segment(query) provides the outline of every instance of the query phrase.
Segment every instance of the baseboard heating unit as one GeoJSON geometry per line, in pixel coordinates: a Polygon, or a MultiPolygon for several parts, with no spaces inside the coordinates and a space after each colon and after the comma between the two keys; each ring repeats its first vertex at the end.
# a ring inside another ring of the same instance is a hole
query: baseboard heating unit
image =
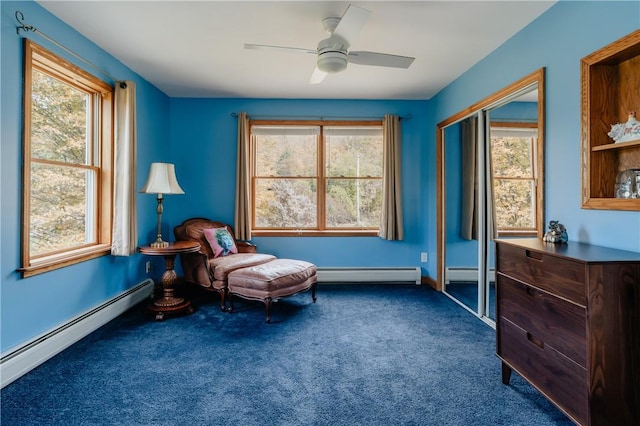
{"type": "Polygon", "coordinates": [[[33,339],[29,342],[17,348],[10,350],[0,358],[0,388],[4,387],[81,339],[142,301],[151,296],[154,286],[154,280],[146,279],[132,288],[61,325],[33,339]]]}
{"type": "Polygon", "coordinates": [[[418,267],[364,267],[360,268],[346,267],[318,267],[318,283],[329,282],[343,282],[347,283],[368,282],[412,282],[416,284],[421,284],[421,269],[418,267]]]}
{"type": "MultiPolygon", "coordinates": [[[[478,269],[474,267],[446,267],[445,270],[445,284],[449,284],[451,282],[478,282],[478,269]]],[[[495,282],[495,270],[490,268],[489,273],[489,281],[495,282]]]]}

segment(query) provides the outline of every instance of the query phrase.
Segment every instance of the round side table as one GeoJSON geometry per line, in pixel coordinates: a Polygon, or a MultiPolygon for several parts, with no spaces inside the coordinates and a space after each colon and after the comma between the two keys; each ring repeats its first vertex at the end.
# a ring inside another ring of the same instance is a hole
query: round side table
{"type": "Polygon", "coordinates": [[[156,314],[155,320],[159,321],[163,320],[165,315],[186,312],[190,314],[194,311],[190,301],[184,298],[175,296],[174,285],[177,275],[174,269],[175,259],[178,254],[184,253],[197,252],[200,248],[200,243],[193,241],[178,241],[170,243],[167,247],[156,248],[149,246],[144,246],[139,248],[140,252],[146,255],[153,256],[163,256],[165,261],[165,270],[162,276],[161,281],[163,289],[163,296],[155,299],[148,309],[156,314]]]}

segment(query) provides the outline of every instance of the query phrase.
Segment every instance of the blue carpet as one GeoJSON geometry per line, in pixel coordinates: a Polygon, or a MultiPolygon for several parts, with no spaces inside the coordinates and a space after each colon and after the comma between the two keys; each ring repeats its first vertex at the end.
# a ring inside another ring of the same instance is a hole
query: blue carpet
{"type": "Polygon", "coordinates": [[[568,425],[573,424],[515,373],[510,386],[501,385],[500,364],[495,354],[495,331],[443,295],[426,287],[411,285],[319,285],[318,302],[314,305],[308,292],[274,303],[271,324],[265,324],[263,304],[236,301],[236,310],[232,315],[219,311],[217,295],[195,292],[196,313],[157,322],[139,305],[1,390],[1,421],[3,425],[432,425],[568,425]]]}

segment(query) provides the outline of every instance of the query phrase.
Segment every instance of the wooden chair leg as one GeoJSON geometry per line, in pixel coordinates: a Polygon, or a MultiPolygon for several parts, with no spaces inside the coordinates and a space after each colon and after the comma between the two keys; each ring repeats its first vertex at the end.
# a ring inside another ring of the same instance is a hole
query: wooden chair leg
{"type": "Polygon", "coordinates": [[[268,297],[264,299],[264,300],[266,312],[266,322],[269,323],[270,323],[271,317],[271,312],[272,298],[270,297],[268,297]]]}
{"type": "Polygon", "coordinates": [[[228,297],[229,303],[229,307],[227,311],[230,313],[232,313],[234,308],[233,298],[229,293],[228,297]]]}
{"type": "Polygon", "coordinates": [[[313,283],[315,284],[312,284],[312,297],[313,303],[316,303],[317,298],[316,295],[316,289],[317,283],[313,283]]]}
{"type": "Polygon", "coordinates": [[[224,288],[219,291],[221,299],[221,306],[220,306],[222,311],[226,311],[227,309],[226,305],[226,301],[228,297],[228,289],[226,288],[224,288]]]}

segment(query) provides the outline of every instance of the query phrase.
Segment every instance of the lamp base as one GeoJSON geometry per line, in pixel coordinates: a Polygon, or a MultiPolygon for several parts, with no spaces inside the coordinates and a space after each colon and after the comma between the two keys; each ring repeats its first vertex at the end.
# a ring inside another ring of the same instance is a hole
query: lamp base
{"type": "Polygon", "coordinates": [[[156,241],[150,244],[150,247],[155,248],[167,248],[169,245],[169,243],[161,240],[160,241],[156,241]]]}

